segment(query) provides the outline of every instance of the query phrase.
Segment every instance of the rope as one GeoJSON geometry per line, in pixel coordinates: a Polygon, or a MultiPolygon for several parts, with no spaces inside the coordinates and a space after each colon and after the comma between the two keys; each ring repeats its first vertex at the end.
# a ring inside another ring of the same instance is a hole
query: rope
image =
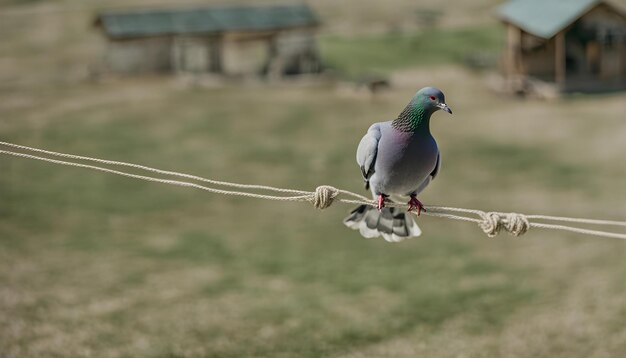
{"type": "MultiPolygon", "coordinates": [[[[0,150],[0,154],[42,161],[60,165],[89,169],[141,180],[185,187],[190,187],[218,194],[282,201],[308,202],[318,209],[325,209],[331,206],[336,201],[348,204],[357,204],[376,205],[374,201],[364,196],[345,190],[326,185],[319,186],[313,191],[280,188],[262,185],[241,184],[214,180],[188,174],[158,169],[142,165],[49,151],[0,141],[0,145],[28,152],[38,153],[53,157],[75,160],[71,161],[63,160],[8,150],[0,150]],[[74,161],[83,161],[121,167],[136,169],[158,174],[193,180],[213,185],[248,190],[242,191],[221,189],[188,181],[175,180],[131,173],[90,164],[79,163],[74,161]],[[266,191],[278,193],[278,195],[261,194],[253,191],[266,191]]],[[[478,225],[488,237],[495,237],[503,230],[516,237],[524,234],[531,228],[538,228],[567,231],[582,234],[626,240],[626,234],[594,230],[558,224],[537,222],[533,220],[611,226],[626,226],[626,221],[617,221],[564,217],[541,215],[526,215],[518,213],[486,212],[482,210],[427,205],[422,212],[424,215],[474,223],[478,225]]],[[[398,203],[388,203],[388,207],[406,207],[398,203]]]]}

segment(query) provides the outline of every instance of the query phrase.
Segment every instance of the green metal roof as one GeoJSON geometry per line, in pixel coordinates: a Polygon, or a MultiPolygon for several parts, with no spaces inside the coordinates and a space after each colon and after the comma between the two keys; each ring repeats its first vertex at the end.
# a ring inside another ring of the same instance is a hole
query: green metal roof
{"type": "Polygon", "coordinates": [[[230,31],[253,31],[313,26],[319,24],[316,16],[308,6],[302,4],[298,5],[258,6],[238,6],[148,10],[105,12],[98,15],[96,19],[96,24],[101,25],[108,36],[115,38],[142,37],[162,35],[216,33],[230,31]]]}
{"type": "Polygon", "coordinates": [[[600,0],[512,0],[499,7],[497,13],[500,18],[517,26],[527,32],[536,36],[547,39],[552,37],[560,31],[574,22],[581,16],[591,9],[604,1],[600,0]]]}

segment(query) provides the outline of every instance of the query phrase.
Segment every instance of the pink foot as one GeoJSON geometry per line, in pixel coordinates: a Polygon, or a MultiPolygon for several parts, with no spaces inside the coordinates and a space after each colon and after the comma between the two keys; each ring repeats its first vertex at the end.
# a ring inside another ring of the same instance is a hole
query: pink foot
{"type": "Polygon", "coordinates": [[[409,207],[408,208],[409,211],[417,210],[417,215],[419,216],[424,208],[423,204],[417,199],[415,195],[411,195],[411,198],[408,203],[409,207]]]}
{"type": "Polygon", "coordinates": [[[377,202],[377,208],[380,212],[384,206],[385,200],[385,195],[381,194],[379,194],[377,202]]]}

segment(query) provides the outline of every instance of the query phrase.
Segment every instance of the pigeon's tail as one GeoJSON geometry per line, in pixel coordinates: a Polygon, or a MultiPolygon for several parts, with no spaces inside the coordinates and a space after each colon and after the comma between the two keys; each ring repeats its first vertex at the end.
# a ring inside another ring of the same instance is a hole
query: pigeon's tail
{"type": "Polygon", "coordinates": [[[371,238],[378,237],[382,235],[385,240],[391,242],[398,242],[410,237],[416,237],[421,235],[421,231],[410,214],[397,208],[384,208],[380,211],[375,207],[368,205],[360,205],[351,212],[349,216],[344,219],[344,224],[348,227],[359,231],[362,236],[366,238],[371,238]]]}

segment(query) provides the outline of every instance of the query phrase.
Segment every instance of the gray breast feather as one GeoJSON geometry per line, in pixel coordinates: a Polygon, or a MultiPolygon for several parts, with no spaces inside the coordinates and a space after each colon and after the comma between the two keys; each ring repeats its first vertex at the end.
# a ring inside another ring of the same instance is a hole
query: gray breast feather
{"type": "Polygon", "coordinates": [[[441,154],[440,151],[437,155],[437,159],[436,162],[435,167],[428,177],[419,185],[415,191],[416,194],[421,193],[430,183],[437,175],[439,171],[441,163],[441,154]]]}

